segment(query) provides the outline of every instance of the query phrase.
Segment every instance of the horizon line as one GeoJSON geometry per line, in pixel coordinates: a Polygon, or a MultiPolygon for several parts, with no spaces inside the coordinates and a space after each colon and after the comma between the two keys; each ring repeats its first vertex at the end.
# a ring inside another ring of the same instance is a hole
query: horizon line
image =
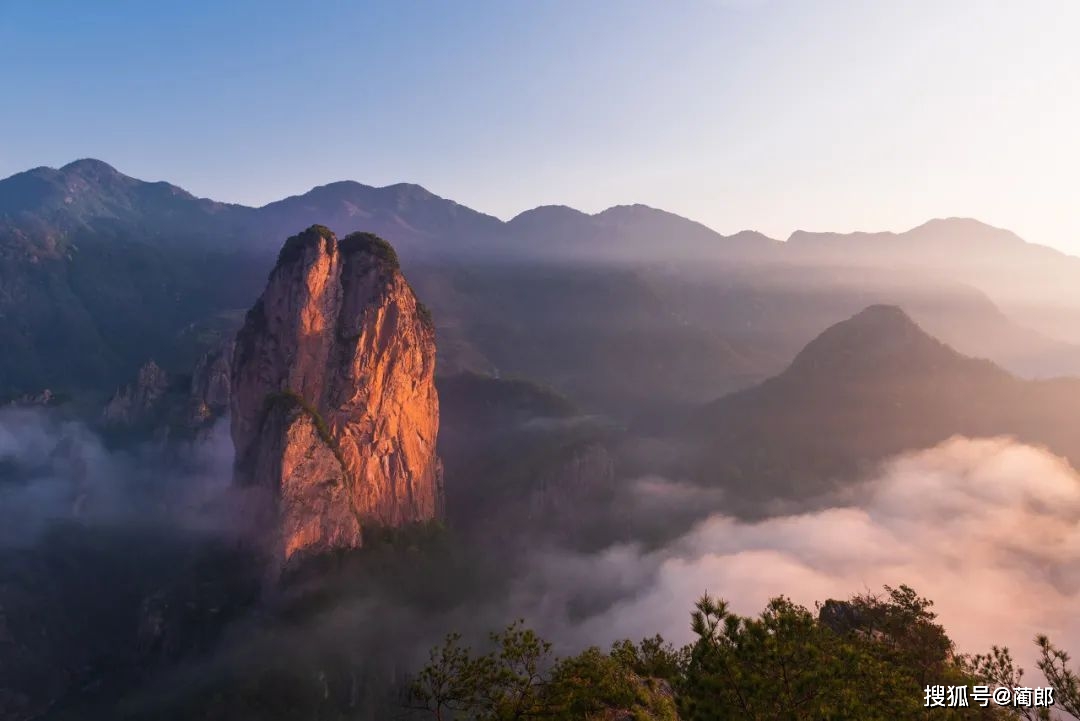
{"type": "Polygon", "coordinates": [[[432,191],[422,184],[409,181],[401,181],[380,185],[372,185],[350,178],[339,179],[313,186],[305,191],[284,196],[260,205],[249,205],[245,203],[220,200],[207,196],[200,196],[169,180],[148,180],[127,174],[108,162],[95,157],[83,156],[58,167],[41,165],[14,172],[0,180],[1,184],[25,174],[43,170],[55,172],[63,172],[81,163],[99,164],[125,178],[148,184],[163,183],[187,193],[197,200],[202,200],[224,205],[256,210],[260,210],[287,200],[304,197],[317,190],[340,184],[352,184],[375,190],[386,190],[401,186],[418,188],[438,199],[449,202],[507,225],[524,214],[548,208],[569,210],[590,218],[596,218],[612,210],[639,207],[673,216],[682,220],[699,225],[722,238],[731,238],[746,234],[754,234],[774,243],[787,243],[797,234],[850,236],[859,235],[903,235],[936,222],[964,221],[973,222],[990,229],[1010,233],[1025,244],[1050,249],[1070,257],[1080,257],[1054,246],[1028,241],[1011,229],[993,225],[972,216],[935,216],[903,230],[853,230],[847,231],[794,229],[786,238],[776,238],[754,228],[743,228],[727,235],[699,220],[642,202],[619,203],[595,212],[589,212],[564,203],[550,203],[527,208],[507,218],[483,211],[432,191]]]}

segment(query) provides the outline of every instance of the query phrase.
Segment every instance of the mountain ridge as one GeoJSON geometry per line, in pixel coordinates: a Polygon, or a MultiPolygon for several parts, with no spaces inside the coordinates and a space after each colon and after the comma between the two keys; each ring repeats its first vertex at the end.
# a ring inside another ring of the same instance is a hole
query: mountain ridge
{"type": "MultiPolygon", "coordinates": [[[[993,358],[1017,372],[1040,375],[1080,372],[1080,346],[1054,341],[1055,328],[1037,327],[1043,338],[1012,322],[1015,306],[999,306],[999,286],[969,278],[968,263],[953,263],[913,296],[915,276],[891,277],[884,269],[866,283],[866,264],[850,269],[860,255],[843,246],[834,254],[805,254],[786,243],[749,230],[725,237],[700,223],[643,204],[616,206],[591,215],[565,206],[540,206],[504,222],[406,182],[376,187],[352,181],[330,183],[258,208],[218,203],[164,182],[150,183],[129,177],[102,161],[81,158],[58,169],[38,168],[0,181],[0,342],[12,351],[0,359],[0,393],[75,390],[85,385],[107,391],[130,378],[151,357],[171,372],[184,372],[227,331],[219,319],[249,305],[260,291],[279,249],[266,242],[321,222],[342,236],[362,230],[390,239],[441,328],[440,368],[521,373],[573,395],[593,412],[630,392],[636,406],[655,396],[660,406],[732,390],[779,370],[816,331],[870,302],[901,302],[956,347],[993,358]],[[986,296],[986,303],[955,291],[963,284],[986,296]]],[[[1035,263],[1039,278],[1057,277],[1062,287],[1080,287],[1080,264],[1064,263],[1053,253],[1049,270],[1035,263]]],[[[1010,279],[1023,264],[1013,259],[1000,273],[1010,279]]],[[[928,223],[927,238],[945,232],[943,223],[928,223]]],[[[864,258],[877,260],[871,242],[864,258]]],[[[983,224],[957,220],[969,230],[983,224]]]]}
{"type": "Polygon", "coordinates": [[[688,418],[681,434],[696,451],[691,474],[701,483],[737,489],[746,508],[767,498],[806,498],[835,491],[872,472],[877,463],[901,453],[931,447],[956,435],[979,437],[1012,436],[1024,442],[1040,444],[1076,463],[1080,462],[1080,444],[1066,429],[1074,426],[1080,410],[1080,378],[1040,381],[1019,379],[988,360],[965,356],[926,332],[898,307],[878,304],[826,329],[802,350],[784,371],[761,383],[708,403],[688,418]]]}
{"type": "MultiPolygon", "coordinates": [[[[40,166],[13,174],[0,180],[0,214],[13,212],[6,194],[15,181],[27,176],[80,177],[95,176],[108,178],[113,181],[159,187],[185,200],[210,204],[216,208],[251,212],[272,211],[290,204],[321,199],[344,200],[341,191],[350,190],[369,196],[409,197],[445,203],[468,214],[481,217],[494,225],[509,227],[536,216],[558,212],[565,219],[623,222],[638,219],[631,216],[661,217],[726,240],[752,238],[759,243],[800,245],[843,240],[879,241],[914,237],[920,239],[934,236],[941,232],[973,231],[1029,247],[1044,248],[1066,257],[1078,257],[1055,248],[1027,241],[1012,231],[994,226],[974,218],[956,216],[931,218],[905,231],[856,231],[845,233],[796,229],[785,239],[777,239],[753,229],[744,229],[726,235],[699,221],[643,203],[616,204],[595,213],[588,213],[564,204],[541,205],[524,210],[506,220],[474,209],[435,193],[419,184],[403,181],[380,186],[370,185],[351,179],[333,181],[260,205],[250,205],[220,201],[198,195],[167,181],[148,181],[127,175],[106,162],[95,158],[80,158],[57,168],[40,166]]],[[[25,207],[17,210],[33,210],[25,207]]]]}
{"type": "Polygon", "coordinates": [[[800,375],[812,374],[824,368],[831,372],[840,371],[850,376],[881,370],[881,364],[902,355],[905,361],[920,360],[919,368],[931,368],[952,362],[961,354],[923,330],[903,309],[896,305],[876,304],[867,307],[850,318],[826,329],[797,354],[785,372],[800,375]]]}

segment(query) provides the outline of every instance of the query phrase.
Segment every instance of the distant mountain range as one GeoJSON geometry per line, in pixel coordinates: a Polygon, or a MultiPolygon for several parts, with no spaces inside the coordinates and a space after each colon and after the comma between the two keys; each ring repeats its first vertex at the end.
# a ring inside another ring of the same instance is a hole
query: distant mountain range
{"type": "Polygon", "coordinates": [[[0,345],[0,394],[53,389],[108,392],[150,358],[180,374],[191,368],[201,351],[230,333],[263,284],[283,238],[317,222],[341,234],[366,229],[392,241],[417,292],[433,311],[439,333],[440,369],[526,376],[555,387],[589,408],[626,415],[721,395],[777,373],[821,329],[874,302],[901,305],[932,332],[966,353],[990,357],[1016,373],[1041,376],[1080,372],[1080,322],[1080,260],[969,219],[935,220],[905,233],[833,235],[797,232],[785,243],[751,231],[724,236],[688,219],[641,205],[618,206],[592,216],[560,205],[535,208],[505,222],[406,183],[377,188],[344,180],[255,209],[198,198],[171,184],[131,179],[99,160],[80,160],[58,169],[36,168],[0,181],[0,345]]]}
{"type": "Polygon", "coordinates": [[[795,231],[785,243],[748,229],[727,237],[700,223],[641,204],[616,206],[592,215],[564,206],[542,206],[526,211],[505,222],[434,194],[417,184],[401,183],[378,188],[351,181],[335,182],[256,208],[199,198],[168,182],[147,182],[126,176],[102,161],[83,158],[57,169],[40,167],[0,180],[0,226],[7,235],[22,237],[27,245],[48,246],[48,242],[81,230],[143,232],[146,240],[181,240],[188,244],[210,244],[215,250],[269,250],[275,247],[284,228],[307,227],[317,220],[346,232],[365,229],[392,239],[403,256],[461,253],[460,244],[513,257],[566,255],[582,259],[633,261],[694,258],[713,262],[751,258],[848,265],[854,263],[875,266],[902,264],[917,267],[951,267],[959,257],[967,266],[988,267],[1022,254],[1024,265],[1063,264],[1075,270],[1080,260],[1047,247],[1027,243],[1011,232],[965,218],[935,219],[904,233],[826,233],[795,231]]]}
{"type": "Polygon", "coordinates": [[[804,498],[842,489],[856,479],[868,477],[880,461],[903,452],[928,448],[957,435],[976,437],[1010,436],[1048,449],[1080,464],[1080,440],[1072,430],[1080,411],[1080,379],[1033,381],[1019,379],[991,362],[964,356],[926,333],[898,307],[874,305],[824,331],[806,346],[783,372],[754,387],[723,397],[689,415],[677,436],[694,449],[690,473],[697,481],[731,490],[726,502],[745,509],[775,498],[804,498]]]}
{"type": "Polygon", "coordinates": [[[559,205],[536,208],[505,222],[438,196],[417,185],[404,183],[378,188],[351,181],[335,182],[256,208],[197,198],[179,187],[163,182],[146,182],[126,176],[102,161],[84,158],[57,169],[40,167],[0,180],[0,229],[24,240],[26,250],[48,251],[51,243],[81,231],[108,232],[142,232],[144,241],[177,241],[218,250],[275,252],[285,228],[302,229],[318,222],[344,233],[364,229],[391,239],[402,256],[415,258],[457,254],[471,250],[510,256],[551,257],[556,254],[578,257],[646,257],[663,249],[658,246],[673,243],[681,254],[715,252],[724,242],[744,253],[759,254],[775,248],[778,243],[758,233],[741,233],[728,238],[685,218],[641,205],[614,207],[592,216],[559,205]]]}

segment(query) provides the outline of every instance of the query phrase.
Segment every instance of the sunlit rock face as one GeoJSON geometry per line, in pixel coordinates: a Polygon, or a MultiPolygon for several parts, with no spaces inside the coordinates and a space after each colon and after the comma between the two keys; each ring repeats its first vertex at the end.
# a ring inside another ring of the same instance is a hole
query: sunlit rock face
{"type": "Polygon", "coordinates": [[[231,373],[231,431],[236,450],[235,483],[268,489],[273,499],[271,545],[280,560],[362,545],[363,528],[370,524],[394,526],[438,517],[442,506],[442,470],[435,450],[440,411],[434,382],[435,344],[433,324],[398,268],[396,254],[386,242],[370,234],[352,234],[339,241],[326,227],[314,226],[287,241],[262,295],[249,313],[237,338],[231,373]]]}

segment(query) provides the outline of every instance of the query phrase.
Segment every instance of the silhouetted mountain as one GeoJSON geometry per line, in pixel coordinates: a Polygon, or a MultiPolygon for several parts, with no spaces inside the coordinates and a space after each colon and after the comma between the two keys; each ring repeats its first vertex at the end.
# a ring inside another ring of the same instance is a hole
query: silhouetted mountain
{"type": "Polygon", "coordinates": [[[796,230],[788,239],[790,248],[814,253],[820,256],[834,254],[833,260],[851,260],[855,258],[872,258],[875,263],[896,262],[915,262],[926,264],[941,261],[951,262],[957,252],[987,252],[1015,250],[1029,245],[1013,232],[991,226],[971,218],[933,219],[904,233],[882,232],[871,233],[859,232],[845,234],[796,230]]]}
{"type": "Polygon", "coordinates": [[[626,243],[648,242],[657,248],[685,237],[688,243],[724,241],[702,225],[642,206],[616,209],[592,217],[569,210],[585,222],[544,233],[551,242],[533,244],[500,221],[406,183],[378,189],[353,182],[333,183],[255,210],[201,200],[172,185],[135,180],[98,161],[83,160],[57,170],[40,167],[0,182],[0,288],[0,337],[11,350],[0,363],[0,390],[25,392],[53,386],[111,390],[153,357],[170,371],[183,372],[228,329],[221,319],[252,303],[278,251],[268,240],[318,222],[329,222],[337,233],[370,229],[391,238],[440,325],[442,368],[526,374],[582,396],[590,405],[626,411],[650,396],[662,403],[693,400],[700,392],[719,394],[755,378],[751,351],[674,322],[676,315],[631,271],[579,266],[566,251],[579,241],[617,254],[626,243]]]}
{"type": "Polygon", "coordinates": [[[709,258],[715,261],[757,261],[777,257],[782,245],[778,242],[754,231],[744,231],[732,236],[724,236],[699,223],[668,212],[639,204],[616,206],[592,216],[564,206],[543,206],[520,214],[507,223],[506,234],[510,237],[509,246],[530,255],[625,263],[648,262],[709,258]]]}
{"type": "Polygon", "coordinates": [[[782,370],[794,355],[825,327],[845,319],[870,304],[901,305],[925,329],[967,355],[989,358],[1022,377],[1042,378],[1074,374],[1080,371],[1080,347],[1051,338],[1025,327],[1006,317],[986,295],[973,287],[909,271],[867,267],[855,271],[848,267],[774,263],[721,267],[691,264],[638,271],[684,327],[698,328],[743,349],[753,349],[761,380],[782,370]]]}
{"type": "Polygon", "coordinates": [[[899,307],[873,306],[823,332],[802,351],[785,371],[753,388],[726,396],[697,412],[684,431],[699,451],[693,474],[700,481],[730,488],[732,504],[748,507],[770,498],[804,498],[838,488],[871,471],[876,463],[889,456],[934,445],[954,435],[981,437],[1007,435],[1044,446],[1076,463],[1080,460],[1080,440],[1070,430],[1080,418],[1080,380],[1020,381],[989,361],[966,357],[925,333],[899,307]]]}
{"type": "Polygon", "coordinates": [[[786,255],[794,262],[839,264],[846,266],[907,268],[972,285],[991,296],[1010,316],[1044,333],[1073,342],[1080,342],[1080,260],[1049,247],[1026,242],[1011,231],[993,227],[973,219],[950,218],[933,220],[903,233],[852,233],[848,234],[796,232],[788,239],[786,255]]]}
{"type": "Polygon", "coordinates": [[[799,353],[782,376],[788,382],[806,385],[827,383],[836,378],[860,382],[881,380],[886,384],[901,377],[954,375],[976,381],[1006,379],[1007,374],[991,364],[966,358],[927,334],[897,306],[875,305],[867,308],[847,320],[830,327],[816,338],[799,353]]]}
{"type": "Polygon", "coordinates": [[[251,261],[234,253],[252,210],[199,199],[168,183],[148,183],[125,176],[101,161],[81,160],[58,169],[37,168],[0,181],[0,343],[6,350],[0,357],[0,392],[49,386],[106,389],[131,376],[151,356],[173,366],[190,367],[199,352],[179,336],[183,329],[248,301],[258,286],[245,270],[251,261]]]}
{"type": "Polygon", "coordinates": [[[729,340],[706,326],[683,322],[677,308],[658,293],[648,278],[634,268],[533,261],[529,263],[475,264],[470,267],[414,266],[409,275],[421,298],[431,306],[439,333],[441,373],[466,370],[529,378],[554,388],[593,412],[605,412],[625,417],[680,404],[696,404],[700,399],[725,393],[764,378],[773,362],[745,343],[729,340]]]}
{"type": "MultiPolygon", "coordinates": [[[[277,257],[275,239],[322,221],[340,234],[363,228],[393,241],[420,296],[432,310],[439,333],[440,373],[468,370],[529,376],[570,395],[590,408],[631,416],[743,388],[780,370],[817,330],[871,303],[899,303],[935,333],[966,353],[990,357],[1016,373],[1048,375],[1080,371],[1080,349],[1019,326],[996,308],[995,286],[957,284],[979,263],[1001,275],[1026,266],[1015,259],[1022,253],[1039,270],[1051,259],[1080,262],[973,221],[935,221],[907,233],[846,236],[797,234],[786,244],[749,231],[726,237],[685,218],[641,205],[617,206],[592,216],[560,205],[535,208],[505,223],[409,184],[377,188],[348,181],[328,184],[257,209],[202,200],[168,183],[147,183],[124,175],[100,161],[81,160],[59,169],[39,168],[0,181],[0,341],[8,351],[0,359],[0,395],[53,388],[110,392],[152,357],[168,371],[187,372],[201,354],[235,329],[238,310],[249,306],[277,257]],[[1004,271],[994,255],[1002,248],[1013,259],[1004,271]]],[[[1061,270],[1045,277],[1080,278],[1080,272],[1061,270]]]]}
{"type": "MultiPolygon", "coordinates": [[[[0,233],[11,234],[24,241],[24,251],[49,256],[76,241],[80,233],[92,232],[130,237],[137,236],[144,242],[155,240],[222,242],[252,219],[251,209],[198,198],[178,187],[165,182],[146,182],[124,175],[100,160],[82,159],[56,169],[40,167],[0,180],[0,233]]],[[[11,238],[7,238],[3,246],[9,253],[11,238]]]]}
{"type": "Polygon", "coordinates": [[[372,232],[391,239],[402,257],[407,260],[442,255],[455,255],[468,250],[479,251],[495,243],[503,223],[497,219],[438,196],[418,185],[403,183],[377,188],[350,181],[342,181],[314,188],[306,193],[269,204],[257,210],[256,226],[261,233],[278,233],[285,228],[303,228],[318,223],[327,225],[342,235],[357,231],[372,232]]]}

